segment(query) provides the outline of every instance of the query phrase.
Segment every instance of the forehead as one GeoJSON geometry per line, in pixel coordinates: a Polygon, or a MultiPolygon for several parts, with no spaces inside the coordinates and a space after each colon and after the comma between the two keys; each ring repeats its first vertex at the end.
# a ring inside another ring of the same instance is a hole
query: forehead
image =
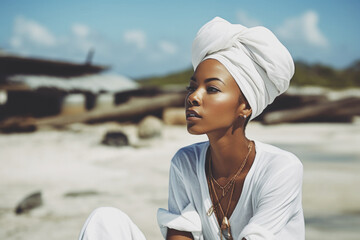
{"type": "Polygon", "coordinates": [[[206,79],[217,78],[221,80],[224,84],[221,89],[224,90],[230,93],[235,95],[233,96],[238,96],[243,99],[245,98],[242,93],[241,90],[235,80],[229,72],[224,65],[223,65],[218,61],[214,59],[206,59],[198,65],[191,79],[199,83],[206,82],[206,79]]]}
{"type": "Polygon", "coordinates": [[[202,81],[209,78],[218,78],[222,80],[224,82],[230,85],[236,84],[237,85],[231,74],[228,71],[220,62],[214,59],[206,59],[198,65],[192,77],[198,81],[202,81]]]}

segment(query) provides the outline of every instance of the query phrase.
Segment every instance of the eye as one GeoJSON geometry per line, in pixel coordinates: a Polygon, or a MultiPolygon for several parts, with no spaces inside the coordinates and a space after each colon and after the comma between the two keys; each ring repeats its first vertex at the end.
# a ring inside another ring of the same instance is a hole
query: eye
{"type": "Polygon", "coordinates": [[[196,90],[195,87],[191,86],[187,86],[186,89],[188,92],[194,92],[196,90]]]}
{"type": "Polygon", "coordinates": [[[218,88],[214,87],[208,87],[207,90],[207,92],[212,93],[220,92],[220,90],[218,88]]]}

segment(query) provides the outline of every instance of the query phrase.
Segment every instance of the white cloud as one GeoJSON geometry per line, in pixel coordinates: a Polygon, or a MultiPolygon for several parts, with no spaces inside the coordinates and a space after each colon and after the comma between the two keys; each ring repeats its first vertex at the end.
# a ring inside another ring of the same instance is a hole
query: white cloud
{"type": "Polygon", "coordinates": [[[318,47],[322,47],[324,48],[329,46],[329,42],[327,38],[323,34],[320,30],[318,26],[318,18],[319,20],[318,14],[314,11],[307,11],[301,16],[288,19],[278,28],[276,32],[277,32],[278,36],[286,40],[289,40],[295,42],[304,42],[310,45],[318,47]]]}
{"type": "Polygon", "coordinates": [[[72,25],[72,31],[74,35],[81,38],[85,38],[85,37],[89,36],[90,32],[90,28],[87,26],[83,24],[76,23],[72,25]]]}
{"type": "Polygon", "coordinates": [[[124,38],[125,42],[132,44],[135,44],[138,49],[144,49],[146,45],[146,35],[143,31],[139,30],[129,30],[124,33],[124,38]]]}
{"type": "Polygon", "coordinates": [[[14,22],[12,35],[9,39],[9,43],[12,51],[24,55],[33,55],[61,59],[76,60],[76,61],[84,59],[90,49],[94,49],[98,53],[105,54],[109,54],[111,47],[108,41],[101,36],[86,25],[79,23],[75,23],[70,26],[71,33],[67,35],[52,35],[50,31],[40,23],[34,21],[34,20],[21,17],[17,17],[14,22]]]}
{"type": "Polygon", "coordinates": [[[159,42],[159,46],[162,51],[168,54],[172,55],[176,53],[178,49],[176,45],[170,42],[162,40],[162,41],[159,42]]]}
{"type": "Polygon", "coordinates": [[[96,34],[86,25],[78,23],[74,23],[71,28],[73,34],[74,35],[70,37],[73,39],[67,42],[68,45],[72,44],[76,47],[84,52],[86,52],[90,49],[98,45],[96,41],[96,34]]]}
{"type": "Polygon", "coordinates": [[[87,25],[82,23],[74,23],[67,27],[71,30],[66,34],[61,34],[53,35],[50,30],[45,27],[43,23],[22,17],[19,17],[14,20],[13,27],[13,34],[9,38],[9,43],[10,51],[18,54],[41,57],[52,59],[61,59],[78,62],[83,62],[86,57],[86,53],[91,49],[95,50],[94,62],[106,65],[110,65],[117,71],[127,75],[136,76],[140,76],[146,74],[160,74],[166,69],[171,69],[175,70],[180,65],[187,67],[189,59],[186,51],[181,51],[178,43],[159,38],[150,40],[146,33],[140,29],[130,29],[122,34],[122,41],[110,39],[104,33],[98,32],[87,25]]]}
{"type": "Polygon", "coordinates": [[[10,40],[11,47],[17,48],[21,47],[25,44],[29,43],[41,46],[51,47],[56,45],[56,39],[45,27],[38,23],[32,20],[23,18],[19,16],[15,19],[13,35],[10,40]]]}
{"type": "Polygon", "coordinates": [[[238,22],[247,27],[252,27],[261,25],[260,21],[257,20],[248,16],[244,11],[240,10],[241,11],[238,11],[236,16],[238,21],[238,22]]]}

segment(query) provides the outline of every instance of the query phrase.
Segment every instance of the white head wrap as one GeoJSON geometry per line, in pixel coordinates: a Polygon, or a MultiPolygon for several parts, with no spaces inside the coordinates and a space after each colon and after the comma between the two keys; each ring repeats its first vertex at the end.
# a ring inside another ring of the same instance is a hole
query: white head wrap
{"type": "Polygon", "coordinates": [[[295,69],[293,60],[290,54],[271,31],[264,27],[258,27],[248,28],[238,24],[232,24],[219,17],[217,17],[204,25],[198,32],[192,46],[192,63],[195,70],[202,61],[209,58],[215,59],[224,65],[233,77],[252,108],[252,119],[259,115],[276,97],[286,91],[295,69]]]}

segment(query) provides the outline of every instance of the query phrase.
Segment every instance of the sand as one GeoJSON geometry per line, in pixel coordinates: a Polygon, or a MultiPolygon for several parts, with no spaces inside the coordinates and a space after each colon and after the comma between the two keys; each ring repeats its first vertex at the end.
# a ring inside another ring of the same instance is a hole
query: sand
{"type": "MultiPolygon", "coordinates": [[[[19,239],[50,239],[55,240],[76,239],[87,216],[94,209],[101,206],[111,206],[119,208],[128,214],[150,240],[162,238],[156,222],[156,212],[158,208],[167,206],[168,167],[172,156],[180,147],[196,142],[206,140],[206,136],[194,136],[187,133],[184,126],[165,126],[162,137],[154,140],[138,142],[135,125],[121,125],[117,123],[107,123],[94,125],[74,124],[60,130],[52,129],[42,129],[33,133],[11,134],[0,134],[0,239],[14,240],[19,239]],[[36,191],[42,191],[44,204],[28,213],[21,215],[15,215],[14,210],[18,202],[27,195],[36,191]],[[121,130],[129,134],[132,146],[118,148],[99,144],[107,130],[121,130]]],[[[356,122],[352,124],[285,124],[267,127],[257,123],[250,123],[247,130],[249,138],[276,145],[293,152],[302,160],[304,166],[303,203],[306,222],[306,239],[359,239],[360,231],[360,151],[360,123],[356,122]]]]}

